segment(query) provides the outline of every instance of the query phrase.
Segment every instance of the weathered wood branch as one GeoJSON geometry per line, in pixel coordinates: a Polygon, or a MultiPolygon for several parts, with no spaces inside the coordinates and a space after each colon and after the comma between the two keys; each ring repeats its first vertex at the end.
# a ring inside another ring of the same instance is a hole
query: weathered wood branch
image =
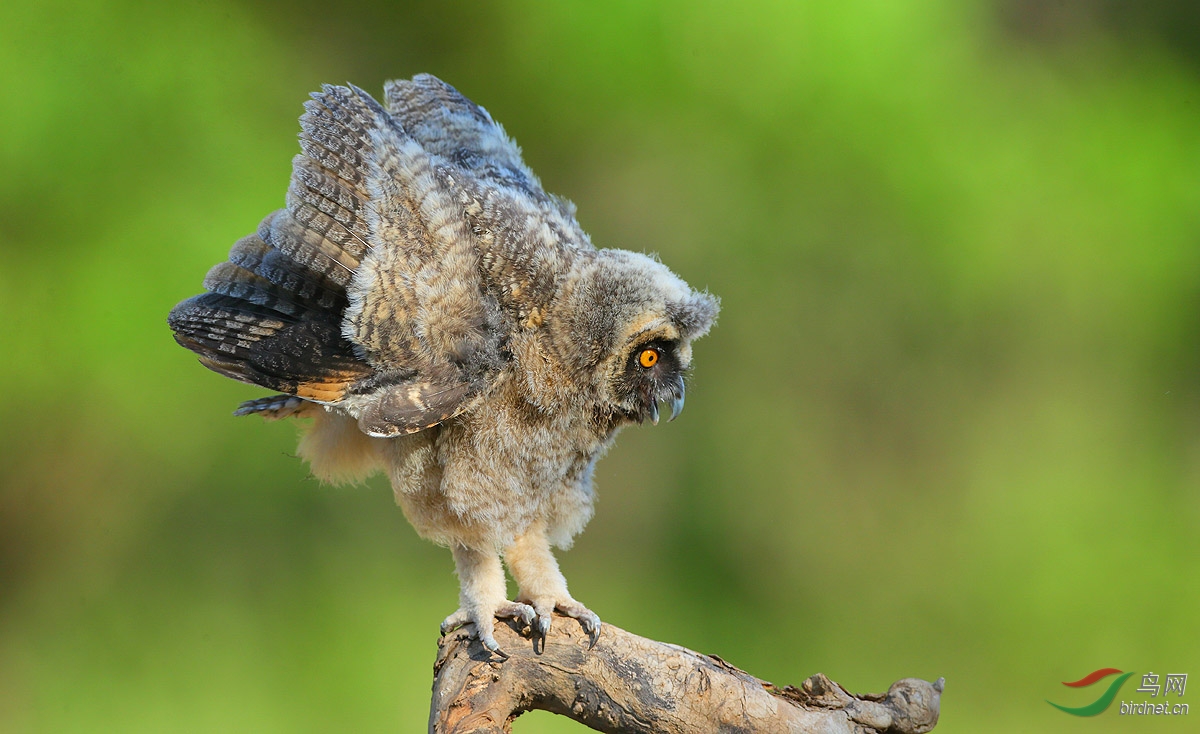
{"type": "Polygon", "coordinates": [[[536,654],[529,639],[520,635],[515,624],[497,624],[496,639],[509,656],[506,660],[490,654],[470,636],[471,626],[444,635],[435,665],[429,731],[433,734],[498,734],[510,732],[511,721],[528,710],[541,709],[567,716],[597,731],[627,733],[708,734],[725,731],[748,732],[844,734],[924,734],[936,725],[944,679],[932,683],[911,678],[895,682],[886,694],[852,695],[820,673],[812,676],[799,687],[779,687],[758,679],[716,657],[644,638],[606,624],[594,649],[588,650],[588,639],[575,621],[558,615],[541,654],[536,654]]]}

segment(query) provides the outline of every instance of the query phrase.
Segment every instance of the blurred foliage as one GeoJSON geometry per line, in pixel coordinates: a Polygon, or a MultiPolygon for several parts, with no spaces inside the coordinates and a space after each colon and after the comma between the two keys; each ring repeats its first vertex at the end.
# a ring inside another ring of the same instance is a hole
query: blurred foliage
{"type": "MultiPolygon", "coordinates": [[[[15,732],[422,731],[438,623],[457,601],[450,554],[414,537],[379,478],[362,488],[330,489],[306,477],[290,426],[229,417],[237,402],[262,393],[207,372],[171,340],[164,318],[236,240],[283,201],[302,100],[321,83],[351,81],[376,92],[384,79],[431,71],[456,85],[506,125],[549,190],[571,197],[597,244],[658,252],[683,277],[724,297],[721,324],[700,345],[686,413],[676,424],[627,431],[600,467],[598,516],[562,562],[575,594],[613,624],[711,653],[782,684],[821,670],[854,690],[880,690],[905,675],[949,679],[940,732],[1135,731],[1115,710],[1093,720],[1070,719],[1044,702],[1087,703],[1059,684],[1101,667],[1200,674],[1200,583],[1194,569],[1200,550],[1200,73],[1192,3],[992,2],[673,2],[344,3],[216,0],[165,4],[80,1],[5,4],[0,10],[0,253],[0,377],[11,387],[0,413],[0,727],[15,732]]],[[[567,721],[539,713],[517,721],[517,732],[578,731],[567,721]]]]}

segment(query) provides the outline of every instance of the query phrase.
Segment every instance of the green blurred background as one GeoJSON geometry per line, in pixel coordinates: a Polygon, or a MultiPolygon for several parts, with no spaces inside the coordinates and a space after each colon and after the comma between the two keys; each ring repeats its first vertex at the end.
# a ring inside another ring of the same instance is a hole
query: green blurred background
{"type": "MultiPolygon", "coordinates": [[[[321,487],[296,457],[293,426],[230,417],[236,403],[265,393],[211,374],[172,341],[164,319],[172,304],[199,291],[202,274],[284,199],[302,101],[322,83],[351,81],[375,93],[387,78],[434,72],[486,107],[518,141],[547,189],[572,198],[596,244],[654,252],[690,282],[724,298],[720,325],[700,344],[686,413],[670,425],[629,429],[599,467],[597,516],[562,563],[575,595],[617,626],[714,654],[782,685],[822,671],[855,691],[882,690],[899,677],[948,678],[941,732],[1133,732],[1152,725],[1116,714],[1076,720],[1045,704],[1085,705],[1100,691],[1061,686],[1099,667],[1200,676],[1200,181],[1200,13],[1191,2],[670,2],[346,3],[206,2],[7,2],[0,11],[0,351],[0,730],[7,732],[330,732],[423,731],[439,620],[457,604],[450,554],[415,537],[379,477],[358,488],[321,487]]],[[[536,712],[515,722],[519,733],[580,731],[572,722],[536,712]]],[[[1189,719],[1153,721],[1154,730],[1187,731],[1189,719]]]]}

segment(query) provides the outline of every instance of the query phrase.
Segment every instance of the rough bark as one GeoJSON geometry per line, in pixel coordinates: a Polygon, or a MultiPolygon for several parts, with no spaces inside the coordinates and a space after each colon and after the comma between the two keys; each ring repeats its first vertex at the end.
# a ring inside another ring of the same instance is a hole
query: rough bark
{"type": "Polygon", "coordinates": [[[587,638],[575,621],[557,615],[543,650],[535,653],[531,641],[518,633],[515,624],[497,624],[496,638],[509,658],[492,655],[470,636],[471,626],[448,633],[439,641],[429,724],[430,734],[498,734],[511,731],[511,721],[528,710],[541,709],[564,715],[598,731],[627,733],[708,734],[715,732],[749,732],[844,734],[920,734],[932,730],[937,721],[944,678],[933,683],[913,678],[899,680],[884,694],[852,695],[820,673],[809,678],[799,687],[779,687],[751,676],[715,656],[700,654],[679,646],[646,639],[606,624],[595,647],[589,651],[587,638]]]}

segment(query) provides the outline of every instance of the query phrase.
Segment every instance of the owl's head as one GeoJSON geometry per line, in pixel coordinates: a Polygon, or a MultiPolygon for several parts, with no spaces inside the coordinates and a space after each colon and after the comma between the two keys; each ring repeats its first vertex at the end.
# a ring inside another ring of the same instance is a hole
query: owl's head
{"type": "Polygon", "coordinates": [[[692,364],[692,341],[704,335],[714,324],[720,301],[709,293],[695,291],[654,257],[622,250],[600,250],[584,271],[572,292],[574,343],[589,346],[579,357],[586,362],[579,365],[592,374],[604,412],[621,421],[658,422],[660,402],[671,406],[671,420],[683,409],[685,389],[684,374],[692,364]]]}

